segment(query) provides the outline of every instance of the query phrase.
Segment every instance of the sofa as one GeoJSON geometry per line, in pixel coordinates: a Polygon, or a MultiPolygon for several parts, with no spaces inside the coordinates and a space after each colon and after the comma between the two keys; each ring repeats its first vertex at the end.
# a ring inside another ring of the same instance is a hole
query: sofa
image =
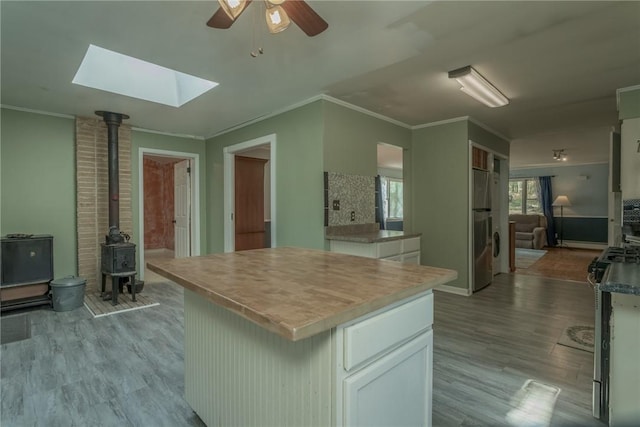
{"type": "Polygon", "coordinates": [[[547,221],[545,216],[536,214],[509,214],[509,221],[515,221],[515,245],[517,248],[542,249],[547,243],[546,233],[547,221]]]}

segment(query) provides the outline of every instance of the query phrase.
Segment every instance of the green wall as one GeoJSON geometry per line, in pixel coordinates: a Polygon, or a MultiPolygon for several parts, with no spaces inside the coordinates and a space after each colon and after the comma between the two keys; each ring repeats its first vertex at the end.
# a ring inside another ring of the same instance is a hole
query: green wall
{"type": "Polygon", "coordinates": [[[413,131],[411,165],[413,231],[422,233],[421,242],[421,264],[452,269],[458,272],[458,279],[448,285],[467,289],[468,285],[468,244],[469,202],[468,190],[469,186],[468,122],[464,120],[422,128],[413,131]]]}
{"type": "MultiPolygon", "coordinates": [[[[75,120],[73,119],[7,109],[1,109],[1,187],[0,234],[12,233],[50,234],[54,236],[54,277],[77,274],[76,193],[75,160],[75,120]]],[[[201,253],[206,251],[206,207],[204,202],[206,193],[205,146],[204,141],[137,131],[132,131],[132,194],[134,234],[133,241],[140,243],[138,213],[138,152],[141,147],[200,154],[201,234],[201,253]]]]}
{"type": "Polygon", "coordinates": [[[412,226],[411,215],[411,182],[410,178],[411,168],[410,158],[411,152],[411,130],[334,103],[329,101],[323,101],[324,111],[324,137],[323,141],[324,165],[324,171],[354,175],[373,176],[378,175],[377,158],[377,143],[384,143],[404,148],[403,164],[404,192],[404,230],[410,231],[412,226]]]}
{"type": "Polygon", "coordinates": [[[293,246],[324,249],[323,196],[323,135],[322,101],[318,101],[299,108],[219,136],[206,140],[207,182],[206,211],[207,215],[208,253],[224,252],[224,238],[223,203],[224,197],[223,148],[229,146],[272,134],[276,134],[276,242],[277,246],[293,246]]]}
{"type": "Polygon", "coordinates": [[[619,93],[619,103],[618,107],[619,115],[619,119],[622,120],[630,118],[640,117],[640,86],[636,89],[632,90],[626,90],[619,93]]]}
{"type": "MultiPolygon", "coordinates": [[[[131,135],[132,145],[131,161],[132,177],[132,196],[133,226],[135,231],[133,241],[137,243],[139,247],[143,247],[143,238],[140,234],[139,222],[139,160],[140,148],[154,149],[174,152],[198,154],[200,171],[199,182],[200,206],[199,210],[200,214],[200,253],[205,255],[207,246],[206,219],[206,184],[207,180],[206,169],[205,141],[197,139],[167,135],[141,131],[137,130],[133,130],[131,135]]],[[[139,257],[139,250],[137,254],[139,257]]]]}
{"type": "MultiPolygon", "coordinates": [[[[377,174],[376,146],[378,141],[404,147],[405,209],[405,230],[422,233],[422,264],[450,268],[458,271],[459,277],[453,286],[468,288],[468,225],[469,139],[508,156],[508,143],[472,122],[463,120],[413,131],[324,100],[320,100],[296,109],[205,141],[132,130],[132,187],[134,229],[139,230],[138,200],[139,148],[147,148],[198,154],[200,158],[200,177],[201,253],[223,252],[224,248],[223,201],[223,148],[270,134],[276,134],[276,190],[275,201],[277,210],[276,241],[278,246],[294,246],[325,249],[323,218],[323,171],[373,176],[377,174]]],[[[74,120],[6,109],[2,109],[1,172],[2,201],[0,231],[4,234],[14,232],[54,234],[55,276],[77,274],[74,120]]],[[[140,235],[136,232],[135,241],[140,242],[140,235]]]]}
{"type": "Polygon", "coordinates": [[[373,176],[377,175],[377,143],[386,143],[407,149],[411,148],[411,130],[328,101],[324,101],[324,119],[325,123],[324,138],[324,166],[326,171],[354,175],[373,176]]]}
{"type": "Polygon", "coordinates": [[[10,233],[49,234],[54,236],[54,278],[77,274],[76,208],[75,157],[75,121],[71,118],[63,118],[13,110],[2,108],[1,113],[0,153],[1,163],[1,184],[0,233],[4,235],[10,233]]]}
{"type": "Polygon", "coordinates": [[[510,146],[508,141],[488,131],[474,122],[469,120],[468,125],[469,136],[468,139],[487,148],[505,156],[505,157],[509,155],[510,146]]]}

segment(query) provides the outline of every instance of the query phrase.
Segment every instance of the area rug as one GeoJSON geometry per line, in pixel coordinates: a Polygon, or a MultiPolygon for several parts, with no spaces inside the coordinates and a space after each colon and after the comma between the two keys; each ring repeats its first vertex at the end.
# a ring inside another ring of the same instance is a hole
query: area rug
{"type": "Polygon", "coordinates": [[[558,342],[561,345],[594,353],[594,327],[587,325],[572,325],[565,328],[558,342]]]}
{"type": "Polygon", "coordinates": [[[6,344],[27,339],[31,337],[31,322],[28,314],[18,314],[20,315],[2,316],[0,319],[0,344],[6,344]]]}
{"type": "Polygon", "coordinates": [[[119,295],[118,304],[114,306],[110,300],[102,300],[99,292],[86,292],[84,300],[84,304],[94,317],[100,317],[155,306],[160,304],[153,299],[143,293],[136,294],[136,300],[135,302],[131,300],[131,296],[127,293],[119,295]]]}
{"type": "Polygon", "coordinates": [[[547,252],[546,250],[542,250],[519,248],[515,248],[515,258],[516,268],[522,268],[520,269],[528,268],[546,254],[547,252]]]}

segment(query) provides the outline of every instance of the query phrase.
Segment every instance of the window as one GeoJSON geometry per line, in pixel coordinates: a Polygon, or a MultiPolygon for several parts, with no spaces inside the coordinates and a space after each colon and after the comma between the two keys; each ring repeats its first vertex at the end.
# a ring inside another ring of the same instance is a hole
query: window
{"type": "Polygon", "coordinates": [[[509,214],[527,214],[542,213],[542,210],[540,202],[540,193],[538,180],[534,178],[529,178],[525,179],[509,179],[509,214]]]}
{"type": "Polygon", "coordinates": [[[385,221],[390,220],[403,220],[403,180],[394,178],[382,177],[381,176],[382,190],[384,201],[384,217],[385,221]]]}

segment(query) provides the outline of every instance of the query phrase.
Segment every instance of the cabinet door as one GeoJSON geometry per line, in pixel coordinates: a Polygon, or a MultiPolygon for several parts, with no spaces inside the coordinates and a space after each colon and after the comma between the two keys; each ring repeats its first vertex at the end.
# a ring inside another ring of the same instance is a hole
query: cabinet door
{"type": "Polygon", "coordinates": [[[343,381],[344,415],[343,425],[354,426],[431,426],[432,384],[432,347],[433,331],[429,330],[381,359],[348,377],[343,381]]]}
{"type": "Polygon", "coordinates": [[[404,254],[402,256],[402,260],[401,260],[403,263],[420,265],[420,252],[418,251],[419,252],[415,252],[404,254]]]}

